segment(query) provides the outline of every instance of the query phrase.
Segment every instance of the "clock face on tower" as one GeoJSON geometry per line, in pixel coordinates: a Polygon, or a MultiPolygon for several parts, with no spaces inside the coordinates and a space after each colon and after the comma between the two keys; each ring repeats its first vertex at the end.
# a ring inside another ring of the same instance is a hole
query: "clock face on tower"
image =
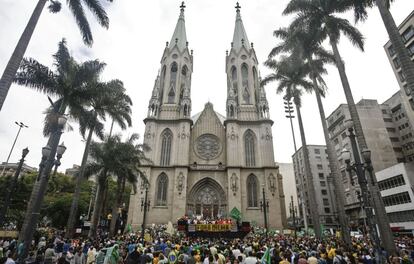
{"type": "Polygon", "coordinates": [[[222,149],[222,147],[219,139],[216,135],[210,134],[203,134],[196,139],[194,147],[195,153],[201,158],[206,160],[210,160],[215,158],[221,153],[222,149]]]}

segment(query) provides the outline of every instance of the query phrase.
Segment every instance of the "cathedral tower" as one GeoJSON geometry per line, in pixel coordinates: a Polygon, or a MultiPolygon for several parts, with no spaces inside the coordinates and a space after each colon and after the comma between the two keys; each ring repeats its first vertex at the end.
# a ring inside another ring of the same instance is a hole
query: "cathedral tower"
{"type": "Polygon", "coordinates": [[[262,204],[269,204],[268,221],[270,227],[280,229],[284,226],[285,215],[282,179],[274,160],[272,129],[273,123],[269,116],[269,108],[264,89],[259,86],[258,62],[253,46],[249,41],[240,14],[240,5],[236,6],[236,20],[231,49],[226,56],[226,73],[228,77],[227,88],[225,82],[222,87],[228,91],[227,95],[226,118],[215,111],[212,103],[206,103],[203,111],[191,116],[191,81],[193,69],[193,54],[188,48],[184,16],[184,2],[180,7],[180,14],[171,41],[166,44],[161,60],[160,69],[155,81],[148,107],[148,114],[145,120],[144,143],[151,148],[144,154],[153,162],[140,166],[148,182],[141,181],[139,192],[131,195],[128,214],[128,222],[135,231],[142,225],[144,215],[142,206],[146,196],[150,204],[146,217],[146,224],[164,224],[170,221],[175,224],[177,219],[185,215],[196,217],[215,218],[228,217],[233,208],[237,208],[241,213],[244,221],[248,221],[263,225],[265,221],[260,209],[262,204]],[[262,190],[268,195],[266,201],[262,201],[262,190]]]}

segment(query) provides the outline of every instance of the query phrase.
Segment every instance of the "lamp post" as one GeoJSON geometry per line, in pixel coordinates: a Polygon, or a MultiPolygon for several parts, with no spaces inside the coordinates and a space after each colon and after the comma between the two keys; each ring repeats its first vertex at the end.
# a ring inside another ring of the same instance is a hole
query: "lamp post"
{"type": "Polygon", "coordinates": [[[382,259],[381,255],[382,253],[379,236],[377,230],[375,223],[373,222],[374,216],[370,200],[370,195],[367,184],[367,179],[365,173],[368,170],[370,177],[373,177],[372,172],[373,169],[371,163],[371,151],[367,149],[363,149],[361,153],[365,163],[362,163],[356,141],[356,137],[354,131],[352,127],[348,128],[349,133],[349,137],[351,142],[352,151],[354,159],[354,164],[351,165],[351,153],[346,148],[342,151],[341,155],[347,166],[346,170],[347,170],[351,179],[351,184],[354,184],[352,177],[352,170],[356,173],[359,186],[360,186],[362,197],[362,199],[365,211],[367,223],[371,239],[375,249],[376,259],[376,263],[381,263],[382,259]]]}
{"type": "Polygon", "coordinates": [[[293,218],[294,237],[296,241],[297,237],[297,233],[296,220],[297,207],[295,206],[294,205],[293,196],[291,196],[290,210],[292,218],[293,218]]]}
{"type": "Polygon", "coordinates": [[[67,148],[64,144],[64,142],[62,142],[57,148],[57,153],[56,158],[54,162],[54,168],[53,177],[55,177],[57,172],[58,167],[62,164],[61,163],[60,161],[63,155],[67,148]]]}
{"type": "Polygon", "coordinates": [[[57,125],[50,137],[47,146],[42,149],[42,160],[37,180],[34,185],[25,218],[21,233],[23,233],[19,239],[23,244],[24,242],[19,258],[19,263],[23,263],[27,257],[34,233],[37,226],[40,214],[40,209],[45,195],[50,174],[55,162],[55,154],[62,154],[66,149],[58,146],[63,129],[66,123],[67,119],[64,115],[60,115],[57,120],[57,125]]]}
{"type": "Polygon", "coordinates": [[[27,128],[29,127],[22,122],[17,122],[16,120],[15,124],[20,127],[19,128],[17,134],[13,143],[10,151],[8,156],[4,167],[3,168],[1,175],[5,176],[4,175],[5,170],[7,163],[8,165],[9,160],[14,148],[16,142],[19,136],[20,132],[22,128],[27,128]]]}
{"type": "Polygon", "coordinates": [[[148,210],[149,212],[150,205],[150,201],[148,201],[148,196],[149,182],[147,181],[146,180],[143,187],[145,188],[145,193],[144,200],[141,200],[141,211],[143,211],[142,231],[141,234],[142,241],[144,242],[145,229],[146,223],[146,215],[148,210]]]}
{"type": "Polygon", "coordinates": [[[29,152],[29,149],[26,147],[22,152],[22,157],[20,160],[19,164],[12,180],[10,184],[4,201],[4,205],[0,213],[0,229],[3,225],[4,221],[6,217],[7,212],[10,205],[11,196],[13,192],[15,187],[22,168],[23,164],[25,160],[24,160],[26,156],[29,152]]]}
{"type": "Polygon", "coordinates": [[[267,213],[269,208],[269,204],[267,200],[266,201],[265,186],[266,185],[262,184],[262,195],[263,199],[260,203],[261,210],[263,211],[264,217],[265,233],[267,239],[268,236],[268,228],[267,213]]]}

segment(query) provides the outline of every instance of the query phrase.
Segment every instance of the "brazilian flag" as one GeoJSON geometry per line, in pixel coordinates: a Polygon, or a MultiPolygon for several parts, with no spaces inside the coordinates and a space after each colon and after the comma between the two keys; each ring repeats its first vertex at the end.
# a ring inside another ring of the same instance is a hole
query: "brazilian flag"
{"type": "Polygon", "coordinates": [[[230,215],[231,217],[237,221],[240,221],[241,219],[241,212],[235,207],[231,210],[230,215]]]}

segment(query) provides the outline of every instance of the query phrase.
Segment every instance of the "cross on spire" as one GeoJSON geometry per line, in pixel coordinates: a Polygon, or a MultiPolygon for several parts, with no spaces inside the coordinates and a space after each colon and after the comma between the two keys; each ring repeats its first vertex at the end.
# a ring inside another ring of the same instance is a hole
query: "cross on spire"
{"type": "Polygon", "coordinates": [[[241,5],[240,7],[239,2],[237,2],[235,8],[236,8],[236,12],[240,12],[241,5]]]}
{"type": "Polygon", "coordinates": [[[183,11],[184,11],[185,7],[186,7],[184,1],[182,1],[182,3],[180,7],[180,10],[183,11]]]}

